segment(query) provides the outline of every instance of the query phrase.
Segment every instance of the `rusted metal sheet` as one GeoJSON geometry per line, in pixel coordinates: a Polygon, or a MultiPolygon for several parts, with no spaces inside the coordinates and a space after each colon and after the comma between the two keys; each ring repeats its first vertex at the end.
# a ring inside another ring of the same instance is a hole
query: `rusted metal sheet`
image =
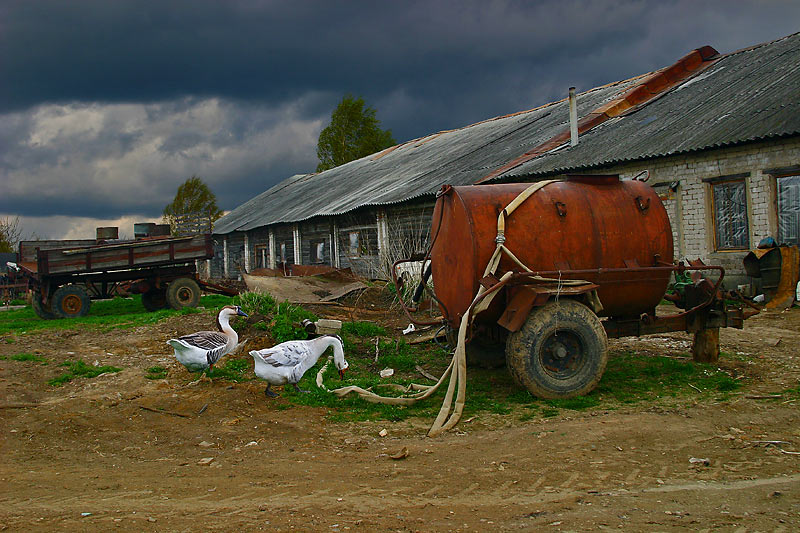
{"type": "MultiPolygon", "coordinates": [[[[506,220],[505,244],[529,269],[565,279],[582,279],[598,285],[597,293],[604,308],[600,315],[619,317],[636,317],[655,308],[664,294],[670,278],[670,268],[645,268],[673,260],[672,232],[666,211],[652,188],[638,181],[621,181],[615,176],[577,177],[547,185],[530,197],[506,220]],[[573,270],[558,272],[567,263],[573,270]]],[[[434,279],[447,281],[437,283],[436,290],[445,317],[453,325],[466,310],[476,292],[485,267],[495,249],[498,213],[531,184],[504,184],[450,188],[439,198],[433,218],[432,237],[436,239],[431,252],[434,279]]],[[[520,271],[520,267],[504,257],[497,272],[520,271]]],[[[489,309],[481,320],[496,320],[489,309]]]]}
{"type": "Polygon", "coordinates": [[[598,288],[599,286],[591,283],[578,286],[560,286],[556,283],[549,283],[545,284],[529,285],[509,289],[509,301],[503,313],[496,323],[512,332],[517,331],[521,328],[533,307],[544,305],[552,296],[574,297],[598,288]]]}
{"type": "Polygon", "coordinates": [[[213,256],[213,251],[210,234],[171,239],[157,239],[87,247],[63,249],[39,250],[37,269],[39,275],[67,274],[105,271],[126,268],[165,265],[178,261],[189,262],[199,259],[207,259],[213,256]]]}
{"type": "Polygon", "coordinates": [[[81,239],[79,240],[44,240],[22,241],[19,244],[19,252],[18,263],[35,263],[38,259],[38,250],[61,249],[96,246],[97,242],[93,239],[81,239]]]}

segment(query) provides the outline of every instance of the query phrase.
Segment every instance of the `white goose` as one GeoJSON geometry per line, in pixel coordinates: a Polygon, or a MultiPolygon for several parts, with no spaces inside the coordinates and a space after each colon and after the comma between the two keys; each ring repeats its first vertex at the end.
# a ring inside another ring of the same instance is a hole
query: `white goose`
{"type": "Polygon", "coordinates": [[[334,362],[342,380],[345,371],[349,366],[344,357],[342,341],[338,336],[327,335],[309,340],[302,340],[288,341],[272,347],[260,350],[254,350],[249,352],[254,359],[255,365],[254,369],[256,376],[268,382],[265,395],[272,398],[280,396],[269,388],[273,385],[284,385],[288,383],[292,384],[297,391],[306,392],[299,388],[297,384],[308,369],[314,366],[320,357],[329,347],[333,347],[334,362]]]}
{"type": "Polygon", "coordinates": [[[217,316],[217,326],[220,331],[202,331],[182,336],[176,339],[171,339],[166,342],[173,347],[175,358],[190,371],[201,371],[207,369],[212,369],[214,364],[224,355],[230,353],[238,344],[238,335],[229,324],[230,317],[238,315],[249,316],[238,306],[224,306],[217,316]]]}

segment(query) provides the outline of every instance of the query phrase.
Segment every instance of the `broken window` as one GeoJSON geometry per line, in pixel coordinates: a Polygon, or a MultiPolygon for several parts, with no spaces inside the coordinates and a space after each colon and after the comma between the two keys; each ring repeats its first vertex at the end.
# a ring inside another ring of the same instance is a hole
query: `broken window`
{"type": "Polygon", "coordinates": [[[791,244],[800,245],[800,175],[792,175],[777,178],[778,222],[778,242],[781,244],[791,244]]]}
{"type": "Polygon", "coordinates": [[[317,264],[325,262],[325,242],[321,240],[316,240],[310,242],[310,260],[312,264],[317,264]]]}
{"type": "Polygon", "coordinates": [[[256,245],[255,248],[256,268],[267,268],[267,245],[256,245]]]}
{"type": "Polygon", "coordinates": [[[744,179],[712,183],[715,236],[715,250],[736,250],[749,248],[749,230],[747,217],[746,190],[745,180],[744,179]]]}
{"type": "Polygon", "coordinates": [[[355,257],[359,255],[360,246],[360,236],[358,231],[354,231],[349,233],[349,239],[348,256],[355,257]]]}

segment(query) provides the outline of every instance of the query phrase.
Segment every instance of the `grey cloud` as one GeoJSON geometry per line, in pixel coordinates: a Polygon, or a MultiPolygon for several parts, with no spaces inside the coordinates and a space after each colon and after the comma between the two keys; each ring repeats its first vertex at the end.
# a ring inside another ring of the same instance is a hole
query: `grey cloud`
{"type": "Polygon", "coordinates": [[[316,136],[322,125],[319,121],[297,118],[297,106],[288,105],[277,109],[255,104],[247,105],[216,99],[195,99],[189,102],[141,105],[133,104],[47,105],[36,108],[30,113],[11,113],[0,118],[5,125],[0,135],[11,142],[0,149],[6,193],[0,196],[0,212],[23,212],[30,216],[63,215],[113,218],[117,213],[138,213],[156,217],[174,195],[178,185],[193,174],[200,175],[216,193],[223,208],[230,208],[299,168],[312,168],[314,164],[316,136]],[[245,131],[237,131],[242,125],[250,123],[245,131]]]}

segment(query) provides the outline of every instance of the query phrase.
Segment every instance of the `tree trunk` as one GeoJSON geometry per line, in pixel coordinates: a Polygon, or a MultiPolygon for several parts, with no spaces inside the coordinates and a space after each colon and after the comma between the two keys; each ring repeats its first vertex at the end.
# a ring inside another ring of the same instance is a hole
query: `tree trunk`
{"type": "Polygon", "coordinates": [[[699,331],[694,334],[692,349],[693,360],[696,362],[710,363],[714,363],[718,361],[720,352],[719,345],[719,328],[713,328],[711,329],[704,329],[699,331]]]}

